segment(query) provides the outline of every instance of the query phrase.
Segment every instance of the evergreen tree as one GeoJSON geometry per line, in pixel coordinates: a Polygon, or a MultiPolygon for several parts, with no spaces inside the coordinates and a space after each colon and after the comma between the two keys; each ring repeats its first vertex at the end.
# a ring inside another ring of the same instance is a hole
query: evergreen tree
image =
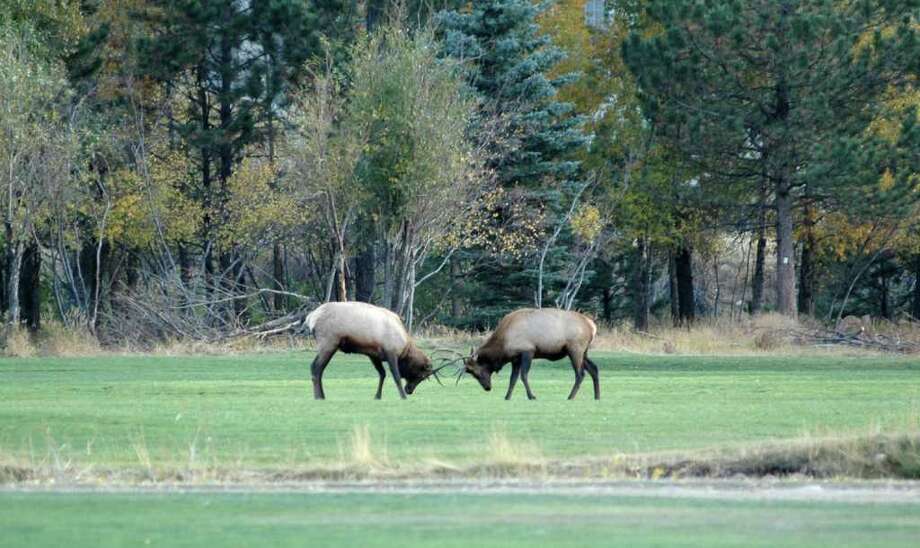
{"type": "Polygon", "coordinates": [[[647,111],[661,133],[713,178],[748,181],[753,196],[760,176],[769,183],[776,215],[777,257],[777,310],[788,315],[795,314],[794,208],[800,196],[843,204],[894,203],[903,195],[910,174],[903,172],[891,175],[898,184],[880,186],[879,181],[891,167],[888,144],[865,136],[866,125],[877,115],[883,93],[904,77],[905,66],[915,51],[892,47],[890,36],[913,35],[910,16],[918,0],[862,0],[854,2],[750,0],[723,2],[688,0],[654,0],[647,9],[654,33],[634,33],[624,48],[624,58],[637,76],[647,111]]]}
{"type": "Polygon", "coordinates": [[[441,12],[440,19],[443,29],[446,54],[469,62],[471,69],[471,84],[487,103],[492,112],[507,119],[507,133],[515,139],[496,166],[500,184],[508,188],[521,185],[534,189],[573,179],[577,176],[578,162],[566,156],[585,143],[585,137],[580,128],[582,119],[573,115],[573,104],[557,100],[557,89],[576,78],[572,73],[555,78],[549,76],[550,71],[566,54],[554,45],[548,35],[540,33],[536,20],[540,9],[528,0],[486,0],[473,3],[469,12],[453,11],[441,12]]]}
{"type": "MultiPolygon", "coordinates": [[[[587,141],[581,129],[582,119],[573,113],[574,106],[557,98],[559,88],[572,80],[574,75],[550,76],[551,70],[565,55],[547,35],[540,33],[536,20],[541,10],[529,0],[486,0],[475,2],[466,10],[441,12],[438,17],[443,35],[445,53],[466,63],[470,70],[470,83],[482,98],[484,114],[500,121],[501,130],[490,155],[498,184],[510,194],[528,202],[530,216],[545,215],[545,232],[551,233],[570,205],[568,197],[576,192],[579,164],[572,154],[587,141]]],[[[507,294],[511,302],[474,300],[473,306],[480,310],[497,307],[489,316],[497,316],[511,305],[532,302],[536,273],[516,260],[514,265],[505,265],[499,269],[511,273],[504,276],[492,276],[488,272],[479,280],[493,288],[478,294],[507,294]]],[[[563,251],[562,240],[557,240],[548,257],[547,264],[558,262],[563,251]]]]}
{"type": "MultiPolygon", "coordinates": [[[[341,14],[346,13],[347,0],[325,0],[315,3],[292,0],[247,3],[234,0],[150,0],[141,16],[152,31],[137,43],[140,73],[164,84],[168,91],[186,99],[186,112],[175,117],[174,125],[190,155],[197,161],[201,181],[193,187],[195,196],[204,206],[202,249],[205,254],[204,264],[209,275],[216,273],[211,251],[218,245],[214,234],[226,216],[225,206],[228,199],[228,181],[249,145],[266,141],[272,146],[278,106],[290,84],[298,81],[303,74],[305,62],[312,55],[319,54],[321,33],[334,34],[338,29],[350,27],[341,14]]],[[[220,251],[220,270],[226,274],[229,268],[241,274],[240,264],[231,247],[220,251]]]]}

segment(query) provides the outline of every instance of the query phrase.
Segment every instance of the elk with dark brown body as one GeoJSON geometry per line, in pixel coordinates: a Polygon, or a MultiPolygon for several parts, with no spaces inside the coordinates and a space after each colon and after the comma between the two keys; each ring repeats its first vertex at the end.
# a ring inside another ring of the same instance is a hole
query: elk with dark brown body
{"type": "Polygon", "coordinates": [[[401,398],[405,399],[407,393],[412,394],[420,382],[435,374],[431,361],[416,345],[406,330],[399,316],[386,309],[362,302],[332,302],[321,305],[306,317],[305,322],[316,338],[316,356],[311,366],[312,379],[315,399],[325,399],[322,383],[323,371],[336,352],[363,354],[369,358],[380,376],[375,398],[380,400],[386,373],[381,362],[386,361],[396,384],[401,398]],[[405,389],[400,379],[406,379],[405,389]]]}
{"type": "Polygon", "coordinates": [[[517,380],[521,378],[529,399],[536,399],[529,385],[528,374],[533,359],[544,359],[555,361],[568,356],[575,372],[575,382],[568,399],[575,398],[586,371],[592,377],[595,400],[600,398],[598,367],[587,357],[587,352],[596,334],[597,329],[595,323],[585,315],[575,312],[556,309],[519,309],[505,316],[487,340],[465,360],[465,372],[475,377],[486,391],[491,391],[491,376],[510,362],[512,366],[510,382],[505,399],[510,399],[517,380]]]}

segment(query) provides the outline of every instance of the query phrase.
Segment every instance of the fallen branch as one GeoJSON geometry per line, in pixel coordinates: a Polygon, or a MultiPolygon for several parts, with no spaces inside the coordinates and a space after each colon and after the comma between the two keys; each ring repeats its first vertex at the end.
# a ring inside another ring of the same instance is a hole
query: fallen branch
{"type": "Polygon", "coordinates": [[[829,330],[821,331],[791,330],[788,332],[798,344],[806,344],[818,346],[846,346],[898,353],[920,353],[920,344],[882,335],[871,336],[866,334],[850,335],[829,330]]]}
{"type": "Polygon", "coordinates": [[[218,338],[217,340],[223,341],[248,337],[255,337],[261,339],[286,333],[297,334],[305,331],[305,320],[309,311],[305,307],[297,311],[288,314],[284,316],[261,324],[255,327],[237,330],[237,331],[218,338]]]}

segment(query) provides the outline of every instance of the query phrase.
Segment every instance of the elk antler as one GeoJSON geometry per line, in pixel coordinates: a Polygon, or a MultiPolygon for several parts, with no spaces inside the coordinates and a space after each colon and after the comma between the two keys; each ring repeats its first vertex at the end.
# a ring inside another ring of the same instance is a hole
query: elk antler
{"type": "Polygon", "coordinates": [[[462,358],[466,357],[460,352],[454,349],[441,347],[437,347],[430,351],[433,356],[439,354],[448,354],[453,356],[456,358],[462,358]]]}
{"type": "Polygon", "coordinates": [[[439,384],[443,386],[443,384],[439,376],[438,377],[438,372],[453,364],[459,360],[459,358],[447,361],[423,377],[422,381],[433,376],[439,384]]]}
{"type": "MultiPolygon", "coordinates": [[[[471,348],[471,353],[466,355],[452,348],[437,347],[430,351],[433,358],[438,354],[448,354],[453,356],[453,359],[443,358],[435,358],[440,360],[440,366],[426,377],[434,375],[440,384],[440,379],[436,373],[451,365],[467,360],[475,355],[475,350],[471,348]]],[[[457,367],[457,380],[455,384],[458,384],[460,379],[465,372],[463,367],[457,367]]]]}
{"type": "Polygon", "coordinates": [[[426,377],[434,376],[434,377],[439,384],[439,385],[443,386],[443,383],[442,383],[438,374],[439,371],[451,365],[451,363],[447,363],[435,369],[428,375],[426,377]]]}

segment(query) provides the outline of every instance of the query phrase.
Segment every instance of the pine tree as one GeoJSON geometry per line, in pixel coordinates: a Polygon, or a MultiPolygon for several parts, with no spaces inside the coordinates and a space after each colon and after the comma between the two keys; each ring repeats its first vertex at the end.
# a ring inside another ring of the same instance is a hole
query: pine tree
{"type": "Polygon", "coordinates": [[[648,115],[653,119],[659,131],[712,179],[749,181],[752,197],[760,176],[769,182],[776,214],[777,258],[777,309],[784,314],[795,315],[794,209],[801,196],[829,204],[895,203],[907,187],[908,173],[894,173],[896,184],[880,189],[879,181],[889,167],[891,146],[866,136],[865,129],[878,112],[884,92],[903,79],[908,61],[917,51],[892,47],[890,36],[914,35],[909,14],[918,6],[917,0],[861,0],[856,2],[751,0],[732,2],[705,2],[693,0],[655,0],[647,7],[653,33],[634,33],[624,48],[624,57],[639,81],[648,115]]]}
{"type": "MultiPolygon", "coordinates": [[[[342,18],[348,0],[329,0],[313,3],[291,0],[246,3],[233,0],[151,0],[140,15],[151,31],[137,42],[139,69],[143,75],[163,84],[169,92],[185,98],[186,112],[176,117],[174,125],[185,147],[198,164],[199,183],[193,186],[195,196],[205,207],[201,247],[205,254],[205,267],[209,276],[216,272],[211,252],[216,246],[215,233],[225,216],[229,180],[247,148],[254,143],[265,142],[272,148],[278,107],[290,86],[303,76],[306,59],[321,52],[320,37],[348,27],[350,22],[342,18]]],[[[219,252],[220,271],[241,272],[240,264],[230,248],[219,252]]]]}
{"type": "Polygon", "coordinates": [[[443,28],[446,53],[456,58],[469,61],[472,69],[471,84],[488,103],[495,114],[508,117],[508,133],[517,138],[510,156],[503,156],[497,166],[501,185],[509,188],[518,185],[537,188],[549,179],[551,183],[569,180],[577,176],[578,162],[566,156],[586,142],[580,127],[582,120],[573,114],[573,104],[559,101],[556,96],[560,87],[573,80],[575,75],[569,74],[554,78],[549,77],[551,70],[566,54],[554,45],[549,37],[540,33],[536,20],[540,10],[529,0],[487,0],[473,3],[470,12],[450,11],[442,12],[440,18],[443,28]]]}
{"type": "MultiPolygon", "coordinates": [[[[581,129],[582,119],[573,113],[574,106],[557,98],[559,88],[572,80],[574,75],[550,76],[551,70],[565,55],[547,35],[540,33],[536,20],[541,10],[529,0],[486,0],[475,2],[466,10],[441,12],[438,18],[442,29],[445,53],[467,63],[470,70],[470,83],[482,98],[484,111],[502,123],[492,165],[501,188],[527,201],[534,216],[542,211],[545,215],[547,232],[551,232],[569,207],[568,197],[578,185],[579,164],[572,153],[585,144],[586,138],[581,129]]],[[[535,273],[517,261],[507,276],[489,276],[487,269],[479,281],[494,288],[478,294],[503,294],[511,296],[510,302],[498,303],[493,300],[472,303],[475,307],[505,309],[511,305],[525,303],[533,299],[535,273]]],[[[549,255],[549,264],[558,261],[563,251],[559,241],[549,255]]],[[[490,315],[498,316],[499,309],[490,315]]]]}

